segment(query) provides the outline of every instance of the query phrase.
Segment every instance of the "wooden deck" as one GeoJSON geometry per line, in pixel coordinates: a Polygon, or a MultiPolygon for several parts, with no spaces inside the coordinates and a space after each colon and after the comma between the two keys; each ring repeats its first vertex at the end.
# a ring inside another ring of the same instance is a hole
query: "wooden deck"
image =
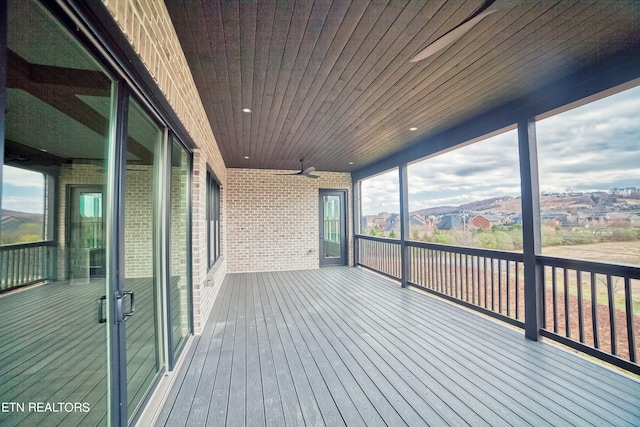
{"type": "Polygon", "coordinates": [[[640,381],[549,344],[525,340],[522,332],[446,302],[400,286],[380,276],[358,268],[337,267],[315,270],[227,275],[203,335],[196,338],[156,423],[160,426],[235,425],[299,426],[304,425],[352,426],[369,425],[467,425],[477,426],[536,425],[640,425],[640,381]]]}
{"type": "MultiPolygon", "coordinates": [[[[97,299],[105,293],[105,279],[92,279],[86,284],[71,284],[67,280],[24,289],[0,296],[0,402],[17,402],[25,404],[25,410],[0,412],[0,426],[70,425],[83,426],[105,425],[107,412],[107,349],[105,324],[97,323],[97,299]],[[75,402],[88,403],[90,412],[38,412],[27,409],[30,402],[57,403],[75,402]]],[[[136,314],[127,322],[129,389],[131,410],[145,397],[149,380],[155,375],[155,337],[153,329],[147,326],[154,322],[151,304],[153,284],[150,278],[127,279],[127,288],[136,292],[136,314]]]]}

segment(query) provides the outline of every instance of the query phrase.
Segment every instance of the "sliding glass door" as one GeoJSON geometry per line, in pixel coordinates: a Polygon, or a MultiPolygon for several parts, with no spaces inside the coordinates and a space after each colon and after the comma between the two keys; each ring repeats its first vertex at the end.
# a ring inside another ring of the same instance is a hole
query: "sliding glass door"
{"type": "Polygon", "coordinates": [[[124,177],[124,281],[120,284],[122,292],[129,296],[125,299],[126,309],[132,313],[125,321],[126,339],[126,367],[128,408],[129,415],[133,416],[152,385],[163,364],[162,355],[160,310],[161,302],[159,268],[159,231],[160,150],[163,139],[163,132],[138,103],[130,98],[128,109],[126,153],[126,163],[124,177]]]}
{"type": "Polygon", "coordinates": [[[7,55],[6,111],[2,111],[5,132],[2,186],[2,243],[0,250],[0,399],[4,406],[0,414],[0,425],[105,425],[108,421],[111,367],[108,356],[108,336],[112,318],[107,306],[109,272],[104,251],[118,243],[105,238],[104,224],[112,219],[103,210],[106,173],[113,164],[107,153],[112,143],[112,94],[116,80],[42,7],[33,1],[11,0],[8,4],[7,50],[0,55],[7,55]],[[12,221],[4,221],[8,212],[12,221]]]}
{"type": "Polygon", "coordinates": [[[189,271],[190,259],[190,216],[189,191],[191,167],[189,154],[175,138],[171,140],[171,158],[169,194],[170,206],[169,216],[170,220],[169,248],[170,250],[168,284],[169,305],[167,310],[170,338],[169,363],[172,368],[191,330],[189,317],[190,313],[191,297],[190,293],[191,283],[189,271]]]}
{"type": "Polygon", "coordinates": [[[95,59],[88,49],[40,1],[10,0],[6,3],[7,29],[0,24],[0,36],[7,35],[7,48],[0,53],[7,63],[6,106],[0,113],[0,128],[4,126],[2,181],[0,244],[0,398],[0,425],[125,425],[133,421],[167,366],[177,357],[191,331],[190,313],[190,153],[176,140],[169,139],[170,132],[149,106],[138,99],[109,66],[95,59]]]}

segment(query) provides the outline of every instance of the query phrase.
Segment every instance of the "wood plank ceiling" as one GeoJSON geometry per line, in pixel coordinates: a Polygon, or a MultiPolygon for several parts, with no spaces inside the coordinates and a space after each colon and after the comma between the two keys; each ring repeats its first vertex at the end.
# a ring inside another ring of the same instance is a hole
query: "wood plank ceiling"
{"type": "Polygon", "coordinates": [[[329,171],[352,171],[390,155],[423,137],[453,127],[495,106],[525,96],[538,87],[607,56],[640,43],[640,7],[636,1],[498,1],[490,8],[496,10],[451,46],[422,61],[409,64],[409,59],[461,22],[482,4],[482,0],[456,1],[357,1],[259,1],[165,0],[227,167],[296,169],[304,156],[306,165],[329,171]]]}

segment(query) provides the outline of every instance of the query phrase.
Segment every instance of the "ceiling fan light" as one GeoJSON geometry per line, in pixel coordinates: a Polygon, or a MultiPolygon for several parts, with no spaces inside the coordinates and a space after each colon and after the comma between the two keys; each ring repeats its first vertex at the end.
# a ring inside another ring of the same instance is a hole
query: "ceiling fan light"
{"type": "Polygon", "coordinates": [[[459,39],[468,32],[483,19],[495,11],[495,9],[491,10],[488,10],[463,23],[447,33],[440,37],[411,59],[409,62],[417,62],[426,59],[439,51],[449,46],[459,39]]]}

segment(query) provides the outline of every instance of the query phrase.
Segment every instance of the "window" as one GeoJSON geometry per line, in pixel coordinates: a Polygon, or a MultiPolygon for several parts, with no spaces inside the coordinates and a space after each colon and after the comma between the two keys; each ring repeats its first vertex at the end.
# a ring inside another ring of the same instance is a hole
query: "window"
{"type": "Polygon", "coordinates": [[[47,182],[46,176],[42,173],[5,165],[3,172],[1,210],[2,208],[1,237],[1,244],[13,244],[35,242],[45,240],[45,225],[48,220],[47,216],[47,207],[45,201],[47,182]]]}
{"type": "Polygon", "coordinates": [[[469,247],[514,251],[522,251],[522,226],[517,130],[511,130],[488,138],[412,164],[408,166],[409,220],[409,239],[413,240],[469,247]]]}
{"type": "Polygon", "coordinates": [[[400,227],[399,178],[398,169],[394,169],[371,178],[364,179],[361,183],[361,194],[360,198],[361,208],[361,234],[373,236],[393,238],[400,239],[400,227]]]}
{"type": "Polygon", "coordinates": [[[542,245],[544,254],[571,258],[640,265],[640,120],[640,85],[619,93],[539,121],[536,125],[538,151],[542,245]]]}
{"type": "Polygon", "coordinates": [[[208,245],[208,256],[209,266],[210,268],[221,255],[220,236],[220,186],[212,173],[208,171],[207,174],[207,213],[208,245]]]}

